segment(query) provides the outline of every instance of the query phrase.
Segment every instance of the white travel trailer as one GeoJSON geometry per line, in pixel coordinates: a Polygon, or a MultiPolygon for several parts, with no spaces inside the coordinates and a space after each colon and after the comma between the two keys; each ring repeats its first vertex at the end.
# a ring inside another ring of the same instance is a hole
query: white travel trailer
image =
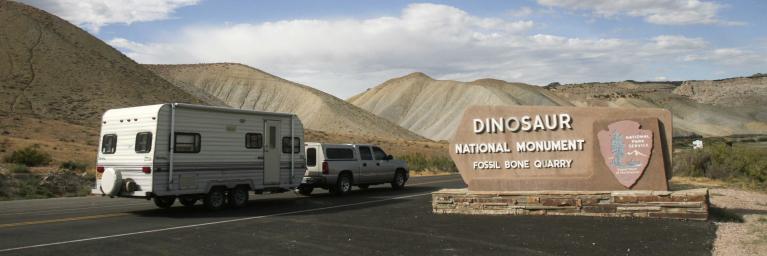
{"type": "Polygon", "coordinates": [[[177,103],[110,109],[103,114],[100,144],[96,168],[102,175],[92,193],[111,196],[153,199],[156,205],[163,208],[171,207],[177,197],[184,206],[192,206],[201,198],[207,208],[216,209],[226,206],[239,207],[247,203],[249,191],[262,192],[286,192],[298,187],[305,172],[304,131],[301,121],[293,114],[263,112],[177,103]]]}

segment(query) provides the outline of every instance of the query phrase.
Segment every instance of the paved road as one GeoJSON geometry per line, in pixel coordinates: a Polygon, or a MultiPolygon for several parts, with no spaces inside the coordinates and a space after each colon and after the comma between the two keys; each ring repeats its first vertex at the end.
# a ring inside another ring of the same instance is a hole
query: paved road
{"type": "Polygon", "coordinates": [[[165,210],[158,209],[149,201],[133,199],[116,199],[93,197],[0,202],[0,255],[287,255],[608,255],[709,255],[715,235],[716,226],[708,222],[689,222],[669,220],[574,217],[532,217],[435,215],[431,213],[430,192],[443,188],[463,187],[459,176],[413,177],[404,191],[393,191],[387,186],[377,186],[365,191],[356,191],[345,197],[332,197],[320,191],[310,198],[290,193],[252,196],[247,208],[210,212],[201,207],[185,208],[179,206],[165,210]]]}

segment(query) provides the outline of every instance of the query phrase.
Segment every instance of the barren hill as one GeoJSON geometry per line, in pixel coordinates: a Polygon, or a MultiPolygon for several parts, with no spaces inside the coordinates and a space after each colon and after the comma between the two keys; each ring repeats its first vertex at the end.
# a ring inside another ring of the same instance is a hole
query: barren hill
{"type": "Polygon", "coordinates": [[[2,0],[0,7],[0,115],[7,117],[11,115],[19,115],[47,119],[55,119],[88,126],[97,126],[102,113],[109,108],[164,102],[179,102],[202,103],[199,99],[163,80],[108,45],[72,24],[46,12],[19,3],[2,0]]]}
{"type": "Polygon", "coordinates": [[[49,13],[15,2],[0,0],[0,155],[5,155],[13,149],[35,144],[52,154],[57,161],[71,160],[92,162],[95,158],[99,123],[102,113],[109,108],[168,102],[204,103],[202,101],[152,73],[108,45],[77,27],[49,13]]]}
{"type": "Polygon", "coordinates": [[[738,78],[710,81],[663,82],[639,82],[593,83],[540,87],[531,85],[488,79],[466,82],[435,80],[421,73],[416,73],[390,80],[349,99],[351,103],[401,125],[425,137],[437,140],[447,139],[451,137],[464,110],[471,105],[560,105],[622,107],[633,108],[640,107],[667,108],[673,112],[674,135],[726,136],[736,134],[767,134],[767,77],[738,78]]]}
{"type": "Polygon", "coordinates": [[[389,80],[384,83],[361,94],[354,96],[347,101],[351,103],[398,124],[425,137],[437,140],[444,140],[451,137],[465,109],[472,105],[571,105],[567,101],[541,87],[518,83],[512,83],[491,79],[484,79],[471,82],[463,82],[444,80],[435,80],[422,73],[413,73],[406,76],[389,80]]]}
{"type": "Polygon", "coordinates": [[[144,65],[149,69],[180,87],[209,94],[222,101],[230,107],[255,110],[297,113],[306,128],[333,134],[349,134],[393,139],[416,140],[425,140],[421,136],[333,96],[310,87],[289,81],[248,66],[239,64],[220,63],[216,64],[172,65],[144,65]]]}

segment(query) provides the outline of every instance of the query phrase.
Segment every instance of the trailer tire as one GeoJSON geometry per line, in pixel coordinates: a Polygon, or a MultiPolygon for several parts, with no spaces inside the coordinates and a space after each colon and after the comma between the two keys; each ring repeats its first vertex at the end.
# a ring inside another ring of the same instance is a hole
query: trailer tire
{"type": "Polygon", "coordinates": [[[234,208],[238,208],[242,207],[246,205],[249,199],[249,193],[247,187],[242,186],[238,186],[233,189],[229,190],[228,195],[228,203],[230,207],[234,208]]]}
{"type": "Polygon", "coordinates": [[[305,196],[310,196],[313,191],[313,188],[311,187],[303,187],[298,189],[298,193],[305,196]]]}
{"type": "Polygon", "coordinates": [[[171,207],[174,203],[176,198],[172,196],[163,196],[161,197],[154,197],[153,200],[156,206],[158,206],[160,208],[166,209],[171,207]]]}
{"type": "Polygon", "coordinates": [[[405,176],[405,172],[401,170],[397,170],[395,174],[394,178],[391,183],[391,187],[396,190],[400,190],[403,189],[407,180],[405,176]]]}
{"type": "Polygon", "coordinates": [[[226,202],[226,196],[223,189],[219,188],[213,188],[204,196],[203,200],[205,207],[211,210],[219,210],[223,208],[226,202]]]}
{"type": "Polygon", "coordinates": [[[331,194],[332,193],[336,195],[342,195],[351,192],[352,188],[352,180],[351,175],[344,173],[339,176],[336,184],[335,188],[331,190],[331,194]]]}
{"type": "Polygon", "coordinates": [[[198,201],[198,197],[196,196],[186,195],[188,196],[180,196],[178,199],[181,204],[186,207],[193,207],[196,203],[198,201]]]}

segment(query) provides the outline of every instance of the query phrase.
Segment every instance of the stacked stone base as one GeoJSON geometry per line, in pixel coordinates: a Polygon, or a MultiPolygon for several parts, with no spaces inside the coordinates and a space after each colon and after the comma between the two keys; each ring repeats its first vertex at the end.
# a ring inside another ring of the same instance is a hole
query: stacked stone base
{"type": "Polygon", "coordinates": [[[674,219],[704,220],[708,219],[709,198],[708,189],[699,189],[676,191],[503,191],[470,191],[466,189],[443,189],[432,194],[433,213],[441,214],[498,215],[555,215],[619,217],[669,218],[674,219]]]}

